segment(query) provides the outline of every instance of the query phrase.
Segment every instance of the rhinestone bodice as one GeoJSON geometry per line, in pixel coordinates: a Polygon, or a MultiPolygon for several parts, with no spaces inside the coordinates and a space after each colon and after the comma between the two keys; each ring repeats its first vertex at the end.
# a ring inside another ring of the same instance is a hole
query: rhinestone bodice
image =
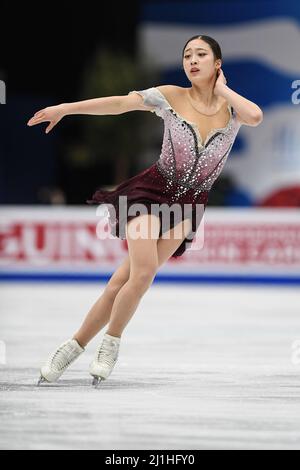
{"type": "Polygon", "coordinates": [[[162,93],[157,88],[153,87],[143,90],[134,90],[128,93],[139,93],[143,98],[145,104],[154,107],[151,111],[164,120],[164,134],[160,156],[156,163],[158,170],[166,177],[167,185],[165,190],[173,193],[173,202],[192,189],[194,202],[202,191],[209,191],[223,169],[241,124],[237,119],[235,111],[229,104],[230,118],[226,127],[213,129],[207,136],[204,143],[196,124],[185,119],[173,109],[162,93]]]}

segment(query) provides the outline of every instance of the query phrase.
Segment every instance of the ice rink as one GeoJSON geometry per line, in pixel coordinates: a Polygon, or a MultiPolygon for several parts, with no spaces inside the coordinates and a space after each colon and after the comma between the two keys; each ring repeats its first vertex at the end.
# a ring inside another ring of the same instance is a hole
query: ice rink
{"type": "Polygon", "coordinates": [[[52,351],[75,332],[88,310],[104,289],[105,283],[1,283],[0,288],[1,315],[0,322],[0,340],[6,344],[6,364],[1,364],[0,449],[200,449],[300,449],[300,365],[292,360],[292,344],[300,338],[300,291],[298,287],[161,284],[155,282],[143,298],[122,336],[119,359],[111,375],[97,390],[92,387],[87,368],[106,328],[89,344],[86,351],[71,367],[56,384],[36,386],[40,366],[52,351]]]}

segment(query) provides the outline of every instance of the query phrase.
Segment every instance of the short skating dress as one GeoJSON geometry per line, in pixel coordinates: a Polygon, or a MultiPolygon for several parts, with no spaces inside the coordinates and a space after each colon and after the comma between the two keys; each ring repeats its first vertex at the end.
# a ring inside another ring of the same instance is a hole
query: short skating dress
{"type": "Polygon", "coordinates": [[[157,161],[147,169],[121,183],[113,190],[105,190],[100,187],[96,188],[92,198],[87,200],[87,204],[106,204],[109,212],[109,224],[113,235],[122,239],[126,239],[125,225],[128,221],[144,212],[137,211],[130,215],[130,206],[141,203],[149,214],[156,214],[160,219],[160,236],[186,218],[190,218],[192,222],[192,227],[191,231],[171,257],[177,257],[182,255],[191,244],[201,220],[208,202],[209,192],[222,170],[233,145],[241,124],[238,120],[234,109],[228,104],[230,117],[226,127],[213,129],[207,136],[204,143],[196,124],[185,119],[174,110],[158,88],[153,87],[139,91],[133,90],[128,93],[137,93],[142,96],[145,105],[155,107],[151,111],[164,120],[164,132],[161,152],[157,161]],[[161,211],[156,208],[164,206],[165,203],[169,208],[176,204],[181,206],[182,210],[173,214],[171,210],[168,224],[162,223],[161,211]],[[120,200],[126,201],[127,213],[120,209],[120,200]]]}

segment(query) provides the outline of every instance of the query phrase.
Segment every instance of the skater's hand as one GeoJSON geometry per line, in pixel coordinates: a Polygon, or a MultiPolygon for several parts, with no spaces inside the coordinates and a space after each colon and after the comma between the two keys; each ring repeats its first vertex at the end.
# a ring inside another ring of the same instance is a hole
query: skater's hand
{"type": "Polygon", "coordinates": [[[28,126],[32,126],[44,122],[50,121],[50,123],[47,128],[46,127],[45,133],[49,133],[53,128],[66,114],[63,103],[55,106],[47,107],[35,113],[34,115],[27,123],[28,126]]]}
{"type": "Polygon", "coordinates": [[[218,72],[217,77],[214,88],[214,94],[216,95],[220,94],[220,92],[224,86],[225,84],[226,86],[227,81],[221,68],[217,70],[219,71],[218,72]]]}

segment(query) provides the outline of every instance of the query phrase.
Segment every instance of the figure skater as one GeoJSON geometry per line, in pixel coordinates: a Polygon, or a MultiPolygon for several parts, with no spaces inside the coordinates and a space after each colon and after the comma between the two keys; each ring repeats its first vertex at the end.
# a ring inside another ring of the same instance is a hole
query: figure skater
{"type": "Polygon", "coordinates": [[[39,383],[57,381],[63,373],[84,351],[87,344],[108,322],[108,328],[90,366],[89,371],[95,385],[109,377],[117,360],[122,333],[154,279],[158,268],[171,257],[181,256],[191,243],[191,236],[199,224],[196,219],[199,203],[205,210],[210,189],[221,173],[241,125],[256,126],[262,122],[263,112],[257,105],[229,88],[222,70],[222,55],[219,43],[209,36],[199,35],[190,38],[184,46],[181,59],[184,71],[191,84],[190,88],[171,85],[158,86],[138,91],[134,90],[123,96],[105,97],[48,107],[39,111],[28,121],[28,125],[35,125],[50,120],[46,134],[65,116],[73,114],[116,115],[132,111],[151,111],[161,118],[165,124],[161,153],[157,161],[149,168],[118,185],[115,190],[109,191],[96,187],[90,200],[86,200],[88,204],[108,204],[115,209],[115,216],[111,215],[110,223],[114,234],[120,238],[126,238],[128,245],[128,255],[110,278],[102,294],[89,311],[82,325],[72,338],[60,345],[42,367],[39,383]],[[170,205],[177,203],[182,207],[188,204],[191,209],[187,216],[172,221],[167,232],[163,227],[161,215],[153,214],[151,207],[156,203],[170,205]],[[135,203],[142,203],[148,213],[121,216],[118,207],[120,196],[127,197],[128,208],[135,203]],[[135,220],[147,232],[147,237],[132,236],[130,229],[135,220]],[[120,232],[125,226],[125,235],[120,232]],[[177,237],[180,228],[182,237],[177,237]]]}

